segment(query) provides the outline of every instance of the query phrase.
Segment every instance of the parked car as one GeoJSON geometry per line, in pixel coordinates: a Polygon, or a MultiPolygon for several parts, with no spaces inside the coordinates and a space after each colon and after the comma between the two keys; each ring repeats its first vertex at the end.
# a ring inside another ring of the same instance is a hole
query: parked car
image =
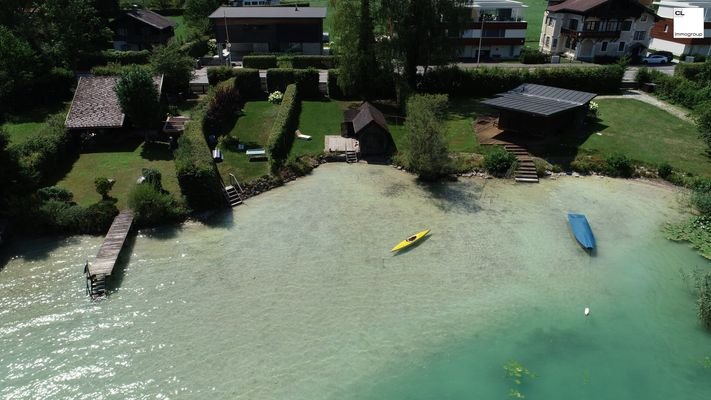
{"type": "Polygon", "coordinates": [[[650,54],[655,55],[662,55],[666,57],[667,57],[669,63],[670,62],[674,59],[674,56],[672,52],[666,51],[655,51],[650,54]]]}
{"type": "Polygon", "coordinates": [[[665,64],[669,62],[669,60],[666,56],[658,54],[654,54],[643,58],[641,60],[643,64],[665,64]]]}

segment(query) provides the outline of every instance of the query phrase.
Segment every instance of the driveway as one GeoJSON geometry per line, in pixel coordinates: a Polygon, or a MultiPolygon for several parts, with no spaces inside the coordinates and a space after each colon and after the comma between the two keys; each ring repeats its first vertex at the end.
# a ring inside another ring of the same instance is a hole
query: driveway
{"type": "MultiPolygon", "coordinates": [[[[649,69],[656,70],[668,75],[673,76],[675,68],[677,64],[675,63],[669,63],[671,64],[657,65],[650,65],[644,66],[649,69]]],[[[622,80],[628,82],[635,81],[636,76],[638,71],[641,66],[637,65],[628,67],[622,80]]]]}

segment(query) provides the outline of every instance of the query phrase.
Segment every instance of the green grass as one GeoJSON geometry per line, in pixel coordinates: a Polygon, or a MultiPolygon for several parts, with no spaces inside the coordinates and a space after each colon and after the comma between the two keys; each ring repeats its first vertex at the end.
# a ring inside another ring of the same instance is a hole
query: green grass
{"type": "Polygon", "coordinates": [[[8,133],[10,138],[10,142],[15,144],[23,142],[44,128],[46,119],[54,114],[61,113],[66,114],[67,108],[66,104],[60,102],[55,104],[46,106],[42,106],[20,113],[8,115],[5,122],[1,125],[8,133]]]}
{"type": "MultiPolygon", "coordinates": [[[[246,149],[255,148],[266,148],[270,132],[279,109],[279,105],[275,105],[265,101],[256,101],[245,104],[244,112],[239,118],[229,135],[239,139],[244,144],[246,149]]],[[[217,166],[223,178],[226,182],[229,174],[234,174],[240,182],[247,182],[268,173],[268,163],[263,161],[250,161],[243,151],[232,151],[228,149],[223,149],[224,161],[217,166]]]]}
{"type": "Polygon", "coordinates": [[[182,40],[187,38],[187,26],[185,23],[182,15],[178,16],[169,16],[165,17],[172,21],[176,22],[176,26],[174,29],[174,33],[177,40],[182,40]]]}
{"type": "Polygon", "coordinates": [[[163,186],[166,190],[179,197],[180,193],[173,160],[167,144],[147,144],[141,143],[120,151],[85,153],[81,154],[67,174],[55,184],[68,189],[74,193],[74,200],[78,203],[84,205],[90,205],[100,200],[100,195],[96,193],[94,185],[94,178],[101,176],[117,180],[109,195],[118,200],[117,207],[121,209],[127,206],[127,196],[141,174],[143,168],[153,168],[161,171],[163,186]]]}
{"type": "Polygon", "coordinates": [[[539,48],[541,29],[544,13],[547,7],[548,0],[519,0],[529,7],[523,10],[526,22],[528,21],[526,35],[526,46],[535,48],[539,48]]]}
{"type": "Polygon", "coordinates": [[[706,146],[699,137],[695,126],[651,105],[633,99],[603,99],[598,101],[599,109],[600,123],[595,130],[580,147],[583,151],[604,156],[621,153],[637,161],[652,165],[657,165],[666,162],[677,169],[703,176],[711,176],[711,163],[706,153],[706,146]]]}
{"type": "MultiPolygon", "coordinates": [[[[451,99],[449,103],[449,108],[445,123],[446,127],[445,138],[450,152],[458,152],[467,153],[482,152],[474,133],[472,124],[475,119],[477,114],[483,111],[485,107],[481,106],[477,99],[451,99]]],[[[406,132],[403,118],[389,118],[389,124],[392,136],[398,149],[403,149],[405,145],[405,138],[406,132]]]]}
{"type": "Polygon", "coordinates": [[[343,120],[343,113],[351,103],[324,100],[326,101],[303,101],[299,124],[299,129],[302,134],[312,136],[311,140],[295,139],[291,152],[291,156],[299,156],[308,154],[315,155],[323,152],[325,143],[324,138],[327,135],[340,135],[340,127],[343,120]]]}

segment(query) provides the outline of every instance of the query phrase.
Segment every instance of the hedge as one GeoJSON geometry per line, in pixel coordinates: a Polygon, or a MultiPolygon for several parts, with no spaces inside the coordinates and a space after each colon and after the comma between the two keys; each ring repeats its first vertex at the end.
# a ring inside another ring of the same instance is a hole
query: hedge
{"type": "Polygon", "coordinates": [[[290,152],[295,136],[294,132],[298,127],[301,106],[298,85],[291,84],[286,88],[280,108],[273,124],[268,143],[268,154],[270,163],[270,167],[273,173],[279,170],[284,164],[290,152]]]}
{"type": "Polygon", "coordinates": [[[209,84],[214,86],[221,82],[232,78],[236,78],[236,86],[242,98],[246,101],[260,99],[264,98],[265,94],[262,89],[261,80],[258,69],[238,68],[233,68],[225,66],[207,68],[209,84]]]}
{"type": "MultiPolygon", "coordinates": [[[[355,99],[360,97],[353,89],[345,90],[338,84],[339,70],[337,69],[328,69],[328,94],[331,99],[355,99]]],[[[381,75],[378,81],[372,84],[377,90],[372,94],[377,98],[383,99],[396,97],[396,86],[392,76],[390,75],[381,75]]]]}
{"type": "Polygon", "coordinates": [[[293,56],[291,60],[293,68],[298,69],[316,68],[317,69],[331,69],[337,67],[337,58],[334,56],[326,56],[316,55],[312,56],[308,55],[303,55],[301,56],[293,56]]]}
{"type": "Polygon", "coordinates": [[[545,64],[550,62],[550,56],[536,49],[532,49],[524,48],[521,52],[519,58],[520,62],[524,64],[545,64]]]}
{"type": "Polygon", "coordinates": [[[215,165],[201,129],[201,117],[188,123],[184,132],[178,141],[178,147],[175,152],[176,173],[181,190],[189,207],[194,210],[199,211],[221,207],[226,204],[222,189],[221,179],[215,165]]]}
{"type": "Polygon", "coordinates": [[[89,69],[94,66],[101,65],[105,65],[109,63],[116,63],[125,65],[130,64],[148,64],[151,53],[149,50],[131,51],[121,51],[110,49],[99,52],[82,54],[79,58],[78,63],[78,69],[89,69]]]}
{"type": "Polygon", "coordinates": [[[317,99],[322,97],[319,87],[319,72],[314,69],[280,69],[276,68],[267,70],[267,80],[268,90],[270,93],[277,91],[285,92],[288,85],[295,83],[298,87],[300,97],[306,99],[317,99]]]}
{"type": "Polygon", "coordinates": [[[138,65],[130,64],[124,65],[116,63],[111,63],[101,66],[96,66],[92,67],[90,71],[92,75],[99,76],[119,76],[125,73],[130,69],[136,66],[140,68],[144,68],[148,71],[152,73],[152,71],[149,65],[138,65]]]}
{"type": "Polygon", "coordinates": [[[273,55],[262,55],[260,56],[244,56],[242,60],[243,65],[245,68],[264,69],[277,68],[277,57],[273,55]]]}
{"type": "Polygon", "coordinates": [[[429,71],[423,76],[418,77],[418,91],[428,93],[446,93],[453,97],[489,97],[512,89],[523,83],[533,83],[601,94],[618,93],[625,68],[617,65],[610,66],[593,68],[543,68],[534,70],[524,69],[494,68],[482,68],[470,70],[462,70],[455,66],[437,68],[429,71]]]}
{"type": "Polygon", "coordinates": [[[218,136],[228,132],[233,126],[238,114],[242,101],[236,85],[236,78],[233,78],[219,83],[209,95],[207,101],[207,108],[204,115],[202,127],[204,135],[213,135],[218,136]]]}

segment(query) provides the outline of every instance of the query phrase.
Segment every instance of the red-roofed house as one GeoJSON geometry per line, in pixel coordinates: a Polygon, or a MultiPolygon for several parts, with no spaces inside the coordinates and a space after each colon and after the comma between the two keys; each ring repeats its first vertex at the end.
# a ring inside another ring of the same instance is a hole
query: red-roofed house
{"type": "Polygon", "coordinates": [[[591,61],[596,57],[616,57],[643,55],[648,46],[651,29],[657,19],[654,11],[638,0],[564,0],[562,1],[550,1],[544,16],[540,41],[540,50],[546,53],[565,56],[576,59],[591,61]]]}

